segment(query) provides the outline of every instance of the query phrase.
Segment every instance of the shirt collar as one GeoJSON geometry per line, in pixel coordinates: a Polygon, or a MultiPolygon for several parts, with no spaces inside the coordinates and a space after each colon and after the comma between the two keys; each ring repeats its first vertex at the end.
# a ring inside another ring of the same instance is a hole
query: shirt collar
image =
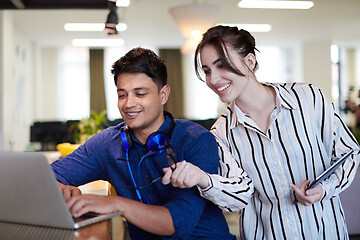
{"type": "Polygon", "coordinates": [[[297,109],[296,100],[293,95],[290,94],[289,90],[282,85],[278,84],[268,83],[261,83],[264,85],[268,86],[273,87],[276,93],[276,104],[278,108],[280,104],[281,106],[292,110],[297,109]]]}
{"type": "Polygon", "coordinates": [[[172,121],[170,117],[166,114],[164,114],[165,120],[161,126],[158,131],[165,132],[167,132],[171,125],[171,121],[172,121]]]}
{"type": "MultiPolygon", "coordinates": [[[[290,93],[288,89],[287,89],[283,86],[278,84],[268,83],[261,83],[264,85],[272,87],[275,91],[276,95],[276,106],[279,110],[283,107],[290,110],[297,109],[296,103],[295,105],[296,99],[290,93]]],[[[235,101],[233,101],[229,104],[228,109],[230,116],[231,121],[229,127],[232,128],[236,127],[239,123],[244,124],[245,120],[249,117],[235,104],[235,101]]]]}
{"type": "Polygon", "coordinates": [[[229,126],[231,128],[235,128],[239,123],[244,124],[245,120],[245,115],[241,110],[235,103],[235,101],[233,101],[229,104],[228,109],[229,113],[230,111],[230,118],[231,120],[229,126]]]}
{"type": "MultiPolygon", "coordinates": [[[[158,130],[155,132],[165,132],[169,129],[171,125],[171,121],[172,121],[170,117],[168,115],[164,114],[165,120],[158,130]]],[[[141,145],[143,145],[139,142],[141,141],[138,141],[133,132],[132,130],[131,132],[132,138],[141,145]]]]}

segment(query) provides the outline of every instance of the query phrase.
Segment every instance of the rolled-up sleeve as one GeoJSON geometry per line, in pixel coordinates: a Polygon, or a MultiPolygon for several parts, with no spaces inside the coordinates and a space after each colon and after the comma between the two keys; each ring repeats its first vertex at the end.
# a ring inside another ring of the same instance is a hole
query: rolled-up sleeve
{"type": "Polygon", "coordinates": [[[329,199],[338,194],[344,190],[349,187],[353,180],[357,171],[359,164],[360,154],[359,156],[360,151],[359,146],[355,138],[340,117],[333,107],[330,102],[324,101],[328,104],[328,108],[331,109],[330,119],[324,127],[329,128],[329,135],[324,137],[324,139],[329,139],[329,144],[332,145],[332,151],[331,162],[334,162],[347,152],[353,148],[354,152],[330,177],[321,184],[324,190],[323,199],[329,199]]]}
{"type": "MultiPolygon", "coordinates": [[[[164,205],[170,211],[176,232],[172,237],[174,238],[179,237],[186,238],[186,236],[190,236],[197,225],[202,215],[207,202],[207,200],[201,197],[196,187],[188,189],[173,188],[170,198],[171,200],[164,205]]],[[[206,172],[212,173],[216,173],[219,164],[217,144],[213,135],[209,132],[205,132],[184,148],[184,159],[189,162],[197,166],[206,172]]]]}
{"type": "Polygon", "coordinates": [[[175,229],[175,233],[172,237],[176,239],[176,237],[180,237],[184,238],[191,235],[195,227],[198,223],[206,204],[206,199],[200,197],[195,187],[190,189],[182,189],[181,194],[175,194],[178,196],[171,198],[173,199],[164,205],[169,211],[172,217],[175,229]]]}

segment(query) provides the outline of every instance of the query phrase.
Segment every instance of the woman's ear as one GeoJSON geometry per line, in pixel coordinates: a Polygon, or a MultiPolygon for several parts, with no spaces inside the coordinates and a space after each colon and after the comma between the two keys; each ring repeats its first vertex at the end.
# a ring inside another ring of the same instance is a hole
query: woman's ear
{"type": "Polygon", "coordinates": [[[247,67],[248,67],[253,73],[256,65],[256,58],[254,54],[250,53],[248,55],[244,57],[244,61],[247,67]]]}
{"type": "Polygon", "coordinates": [[[160,91],[159,93],[160,95],[162,105],[166,105],[164,104],[167,102],[170,92],[170,86],[168,85],[164,85],[160,91]]]}

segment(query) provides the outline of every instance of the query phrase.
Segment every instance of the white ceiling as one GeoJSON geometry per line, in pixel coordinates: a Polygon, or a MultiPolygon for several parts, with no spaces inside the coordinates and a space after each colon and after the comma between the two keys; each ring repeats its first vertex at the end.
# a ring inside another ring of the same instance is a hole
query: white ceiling
{"type": "MultiPolygon", "coordinates": [[[[360,0],[315,0],[315,6],[308,10],[267,10],[241,9],[237,7],[238,0],[205,0],[196,2],[215,4],[221,8],[216,18],[216,23],[267,23],[272,25],[272,31],[267,33],[253,33],[259,44],[277,44],[306,41],[329,40],[334,43],[340,43],[360,46],[360,0]]],[[[119,36],[124,39],[127,48],[136,46],[166,48],[180,48],[185,41],[169,12],[171,7],[193,3],[191,0],[132,0],[131,5],[125,9],[118,9],[119,18],[128,24],[128,29],[119,36]]],[[[12,13],[14,23],[18,31],[41,45],[51,46],[69,44],[73,38],[107,38],[106,32],[65,32],[63,25],[68,22],[86,22],[105,23],[108,10],[101,10],[6,10],[12,13]]]]}

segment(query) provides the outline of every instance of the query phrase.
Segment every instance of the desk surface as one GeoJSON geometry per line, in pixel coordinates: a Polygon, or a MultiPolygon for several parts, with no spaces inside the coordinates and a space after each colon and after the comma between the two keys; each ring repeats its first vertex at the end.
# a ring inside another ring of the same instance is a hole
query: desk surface
{"type": "Polygon", "coordinates": [[[41,239],[64,240],[94,240],[92,239],[101,240],[108,240],[112,239],[117,240],[121,240],[125,239],[125,225],[121,216],[119,216],[108,220],[89,225],[85,227],[75,230],[70,230],[51,228],[32,226],[28,225],[16,224],[0,222],[0,235],[6,239],[13,239],[36,240],[41,239]]]}

